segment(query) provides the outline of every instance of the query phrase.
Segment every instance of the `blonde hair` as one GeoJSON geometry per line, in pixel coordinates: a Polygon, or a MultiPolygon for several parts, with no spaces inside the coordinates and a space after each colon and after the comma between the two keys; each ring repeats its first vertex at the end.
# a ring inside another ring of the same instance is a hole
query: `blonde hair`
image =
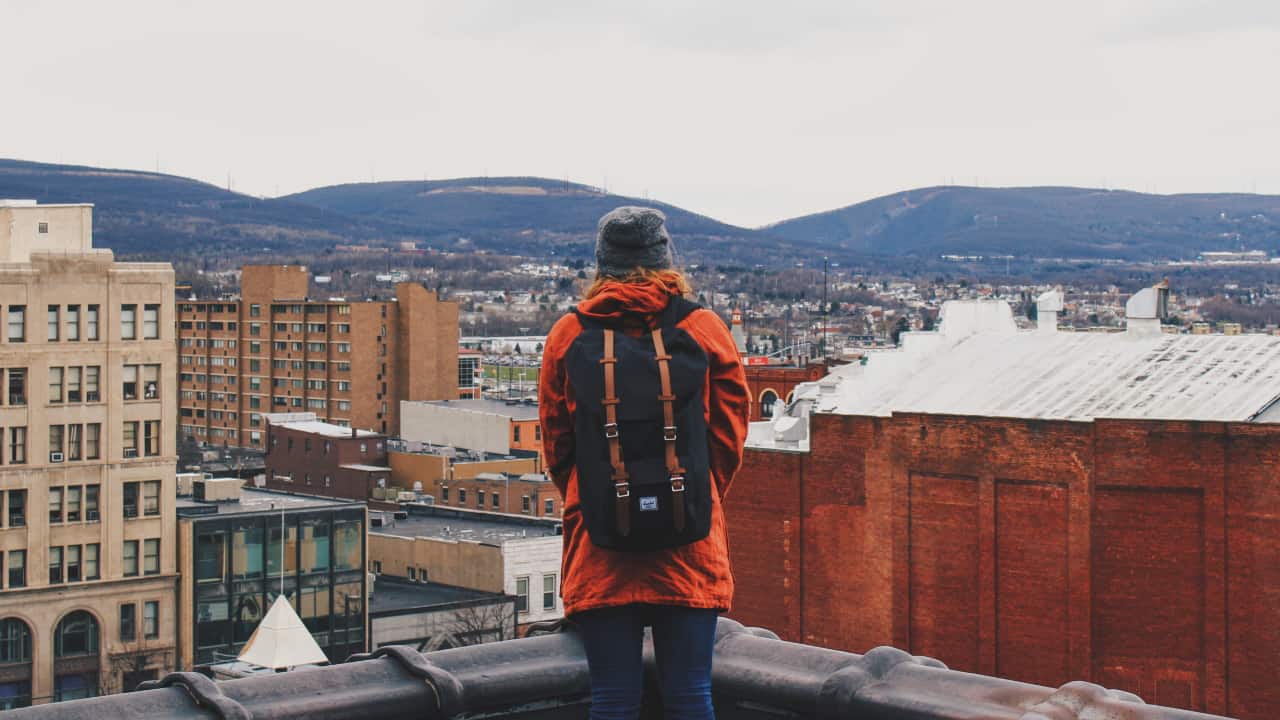
{"type": "Polygon", "coordinates": [[[583,299],[589,299],[599,294],[607,284],[614,283],[639,284],[653,283],[663,285],[683,296],[692,296],[693,290],[688,278],[679,270],[671,269],[656,269],[638,267],[620,277],[602,275],[598,274],[584,292],[583,299]]]}

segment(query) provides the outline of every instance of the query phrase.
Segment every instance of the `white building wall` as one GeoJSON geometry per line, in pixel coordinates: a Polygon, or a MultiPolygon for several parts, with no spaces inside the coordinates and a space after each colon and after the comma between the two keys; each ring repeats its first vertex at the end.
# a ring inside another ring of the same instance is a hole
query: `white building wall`
{"type": "Polygon", "coordinates": [[[504,454],[510,451],[511,418],[501,415],[445,405],[414,401],[402,401],[400,418],[401,427],[400,436],[403,440],[453,446],[491,453],[504,454]]]}
{"type": "Polygon", "coordinates": [[[520,625],[563,617],[563,606],[559,592],[563,539],[562,535],[506,541],[502,545],[505,593],[517,595],[518,578],[525,577],[529,582],[529,596],[528,611],[519,613],[516,622],[520,625]],[[544,582],[549,582],[554,591],[550,608],[544,607],[544,582]]]}

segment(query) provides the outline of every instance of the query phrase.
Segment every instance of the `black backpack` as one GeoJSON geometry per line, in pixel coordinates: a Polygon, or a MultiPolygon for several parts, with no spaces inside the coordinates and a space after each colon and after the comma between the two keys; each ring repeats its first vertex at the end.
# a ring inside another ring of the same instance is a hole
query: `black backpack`
{"type": "Polygon", "coordinates": [[[609,324],[577,314],[584,329],[566,352],[567,375],[576,397],[575,437],[577,478],[581,510],[590,539],[596,546],[623,551],[644,551],[681,546],[705,538],[710,530],[712,495],[704,410],[704,388],[708,362],[705,352],[690,334],[675,325],[701,306],[678,297],[672,299],[651,328],[637,338],[621,332],[627,320],[643,326],[643,318],[633,317],[609,324]]]}

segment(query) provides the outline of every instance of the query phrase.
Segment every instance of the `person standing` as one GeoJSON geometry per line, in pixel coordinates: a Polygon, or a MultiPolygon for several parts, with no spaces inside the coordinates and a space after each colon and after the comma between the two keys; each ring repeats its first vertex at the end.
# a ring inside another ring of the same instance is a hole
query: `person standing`
{"type": "Polygon", "coordinates": [[[651,627],[665,716],[683,720],[712,718],[710,675],[717,616],[729,609],[734,591],[722,503],[741,464],[750,402],[741,358],[727,326],[718,315],[687,300],[692,291],[687,277],[674,266],[672,243],[660,210],[623,206],[604,215],[597,226],[596,277],[575,310],[556,322],[546,340],[539,382],[540,422],[548,471],[563,500],[564,548],[561,591],[566,613],[580,631],[589,663],[593,720],[632,720],[639,716],[643,675],[641,656],[643,628],[651,627]]]}

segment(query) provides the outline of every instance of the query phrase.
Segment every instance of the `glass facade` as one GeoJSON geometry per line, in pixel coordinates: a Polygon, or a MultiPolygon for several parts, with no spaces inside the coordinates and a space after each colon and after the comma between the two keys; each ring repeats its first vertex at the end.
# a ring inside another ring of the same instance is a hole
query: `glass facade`
{"type": "Polygon", "coordinates": [[[364,560],[365,554],[364,508],[322,509],[250,516],[193,518],[194,560],[195,661],[198,666],[236,656],[282,589],[330,661],[340,662],[365,648],[364,608],[365,586],[364,560]]]}

